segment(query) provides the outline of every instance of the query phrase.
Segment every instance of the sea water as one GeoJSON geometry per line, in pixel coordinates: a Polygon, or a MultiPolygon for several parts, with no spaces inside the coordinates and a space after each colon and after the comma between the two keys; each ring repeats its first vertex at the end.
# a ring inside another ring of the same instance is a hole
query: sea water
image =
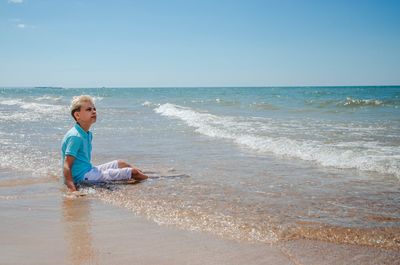
{"type": "Polygon", "coordinates": [[[230,238],[271,243],[298,238],[304,238],[400,249],[400,86],[386,87],[261,87],[195,88],[0,88],[0,186],[9,188],[0,190],[0,200],[17,196],[33,196],[38,192],[35,183],[47,183],[62,178],[60,148],[63,134],[75,124],[67,109],[73,96],[87,94],[93,96],[96,102],[98,120],[91,129],[94,134],[93,153],[94,165],[119,158],[133,164],[157,177],[137,185],[129,185],[110,190],[99,188],[93,197],[131,210],[160,224],[178,226],[184,229],[204,231],[230,238]]]}

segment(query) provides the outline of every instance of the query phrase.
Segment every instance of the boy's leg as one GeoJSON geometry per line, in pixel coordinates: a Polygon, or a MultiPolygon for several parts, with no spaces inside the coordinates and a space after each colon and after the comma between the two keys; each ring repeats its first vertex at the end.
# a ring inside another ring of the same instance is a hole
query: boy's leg
{"type": "Polygon", "coordinates": [[[132,175],[132,168],[130,168],[126,167],[128,168],[109,169],[106,170],[102,172],[102,174],[105,180],[109,181],[120,180],[130,180],[132,175]]]}
{"type": "Polygon", "coordinates": [[[118,168],[131,167],[132,169],[132,166],[124,161],[122,160],[117,160],[118,168]]]}
{"type": "Polygon", "coordinates": [[[110,162],[93,167],[91,171],[85,174],[85,180],[90,181],[103,181],[124,180],[128,180],[132,178],[132,173],[133,169],[130,167],[119,168],[119,165],[117,160],[115,160],[110,162]]]}
{"type": "Polygon", "coordinates": [[[132,179],[140,181],[140,180],[144,180],[148,178],[149,177],[142,172],[142,171],[135,167],[129,164],[122,160],[117,160],[118,166],[118,168],[131,168],[132,170],[132,179]]]}
{"type": "Polygon", "coordinates": [[[140,181],[142,180],[146,180],[148,177],[148,176],[144,174],[144,173],[139,170],[135,168],[132,168],[132,179],[140,181]]]}

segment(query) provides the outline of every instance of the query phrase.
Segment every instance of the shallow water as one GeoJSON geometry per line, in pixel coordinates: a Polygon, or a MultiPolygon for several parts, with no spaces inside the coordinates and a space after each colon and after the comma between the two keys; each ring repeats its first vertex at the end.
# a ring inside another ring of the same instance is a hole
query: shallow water
{"type": "Polygon", "coordinates": [[[61,174],[60,143],[63,135],[74,123],[68,112],[68,104],[73,95],[88,94],[95,96],[99,119],[94,127],[94,163],[101,163],[121,158],[157,175],[168,176],[185,174],[191,177],[177,177],[155,178],[137,185],[120,185],[112,191],[98,187],[95,197],[129,209],[161,224],[177,225],[186,229],[205,231],[231,238],[271,243],[296,238],[306,238],[392,248],[400,248],[400,151],[398,147],[400,142],[400,87],[300,87],[296,88],[159,88],[125,89],[97,88],[88,89],[6,88],[0,89],[0,194],[3,199],[35,193],[35,183],[51,182],[61,174]]]}

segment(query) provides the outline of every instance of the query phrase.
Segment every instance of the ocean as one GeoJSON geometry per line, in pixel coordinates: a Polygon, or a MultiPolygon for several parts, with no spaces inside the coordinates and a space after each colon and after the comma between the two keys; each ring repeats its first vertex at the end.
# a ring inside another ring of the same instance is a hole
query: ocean
{"type": "Polygon", "coordinates": [[[273,244],[281,241],[302,238],[387,248],[400,249],[400,86],[389,86],[361,87],[277,87],[155,88],[61,88],[47,87],[25,88],[0,88],[0,201],[34,197],[41,193],[63,193],[60,150],[62,137],[75,123],[67,110],[73,95],[89,94],[95,98],[98,120],[91,130],[94,134],[92,158],[95,165],[117,159],[122,159],[148,172],[152,178],[137,185],[121,185],[87,188],[88,196],[129,210],[161,225],[170,225],[189,230],[202,231],[232,239],[273,244]],[[57,188],[50,184],[59,181],[57,188]]]}

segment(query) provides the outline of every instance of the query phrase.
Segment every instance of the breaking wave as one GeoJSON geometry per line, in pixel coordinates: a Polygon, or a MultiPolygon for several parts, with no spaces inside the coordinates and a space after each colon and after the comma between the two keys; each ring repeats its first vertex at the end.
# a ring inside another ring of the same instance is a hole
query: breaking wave
{"type": "Polygon", "coordinates": [[[21,99],[6,99],[0,101],[0,107],[2,104],[6,108],[0,108],[2,114],[0,116],[0,120],[11,121],[15,120],[24,121],[36,121],[44,118],[48,119],[55,118],[59,118],[65,115],[65,113],[68,113],[68,110],[66,106],[34,102],[28,102],[21,99]]]}
{"type": "MultiPolygon", "coordinates": [[[[154,109],[155,112],[168,117],[182,120],[189,126],[195,128],[195,132],[214,138],[228,139],[240,146],[263,153],[272,153],[279,156],[295,158],[316,162],[323,166],[342,168],[349,168],[368,171],[373,171],[385,174],[392,174],[400,178],[400,153],[399,149],[393,146],[388,146],[382,145],[378,142],[354,141],[337,141],[337,142],[318,140],[313,139],[313,134],[306,138],[300,138],[290,137],[280,132],[283,130],[296,130],[296,128],[288,128],[283,125],[280,127],[274,124],[274,131],[270,131],[267,135],[261,128],[264,126],[268,128],[268,120],[264,121],[266,124],[262,124],[258,121],[240,119],[236,117],[222,116],[199,112],[187,107],[166,103],[154,109]]],[[[296,135],[296,131],[291,131],[292,135],[296,135]]]]}

